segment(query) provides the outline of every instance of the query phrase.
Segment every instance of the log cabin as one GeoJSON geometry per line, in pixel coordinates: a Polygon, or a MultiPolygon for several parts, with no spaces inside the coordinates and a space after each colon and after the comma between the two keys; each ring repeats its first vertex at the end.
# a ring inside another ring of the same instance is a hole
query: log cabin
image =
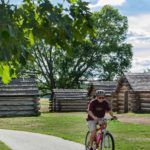
{"type": "Polygon", "coordinates": [[[51,101],[49,109],[50,112],[85,112],[87,108],[87,90],[83,89],[53,89],[51,101]]]}
{"type": "Polygon", "coordinates": [[[150,73],[125,73],[123,77],[119,80],[115,93],[116,93],[117,101],[115,101],[117,108],[117,112],[119,113],[134,112],[139,112],[150,113],[150,73]]]}
{"type": "Polygon", "coordinates": [[[2,84],[4,83],[0,82],[0,116],[33,116],[40,115],[40,113],[39,108],[40,110],[39,103],[39,91],[36,85],[35,80],[34,78],[21,78],[17,79],[12,79],[10,83],[8,84],[2,84]]]}

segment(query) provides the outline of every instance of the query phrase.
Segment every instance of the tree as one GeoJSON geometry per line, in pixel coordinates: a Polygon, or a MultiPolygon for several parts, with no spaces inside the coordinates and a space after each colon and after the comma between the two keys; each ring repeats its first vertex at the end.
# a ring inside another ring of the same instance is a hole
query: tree
{"type": "MultiPolygon", "coordinates": [[[[37,2],[29,0],[24,0],[24,3],[17,9],[16,14],[16,22],[21,28],[24,32],[25,36],[29,38],[31,42],[31,53],[34,58],[35,62],[36,73],[40,74],[39,80],[44,78],[44,82],[47,82],[47,86],[51,89],[51,87],[55,87],[57,80],[56,81],[57,72],[55,72],[55,66],[57,65],[52,62],[53,59],[57,58],[57,53],[62,54],[60,53],[65,53],[67,56],[72,55],[72,43],[76,43],[80,44],[86,39],[87,35],[91,35],[94,33],[93,30],[91,17],[91,13],[86,2],[83,2],[79,0],[73,1],[68,0],[69,4],[70,4],[68,8],[64,8],[62,4],[59,4],[55,6],[51,4],[48,0],[37,1],[37,2]],[[55,48],[56,52],[53,52],[55,48]]],[[[30,61],[29,64],[30,67],[30,61]]]]}
{"type": "Polygon", "coordinates": [[[94,20],[95,20],[96,32],[96,38],[93,38],[92,40],[98,48],[100,53],[102,57],[100,59],[99,64],[95,68],[99,75],[99,78],[103,80],[112,80],[118,76],[122,75],[123,72],[127,70],[131,67],[132,56],[133,56],[131,48],[132,48],[131,44],[125,43],[128,26],[128,22],[127,17],[123,16],[119,14],[118,10],[108,5],[105,5],[100,11],[93,14],[94,20]]]}
{"type": "Polygon", "coordinates": [[[34,44],[36,40],[43,41],[48,44],[55,47],[60,47],[68,53],[71,53],[71,47],[70,45],[71,41],[80,41],[84,40],[85,36],[90,33],[92,34],[92,31],[90,19],[90,10],[86,7],[87,3],[80,0],[67,0],[70,5],[69,9],[67,8],[63,8],[63,4],[59,4],[56,6],[52,5],[49,0],[43,0],[39,1],[31,0],[24,0],[20,7],[14,6],[16,5],[11,5],[3,0],[1,0],[0,5],[0,15],[1,13],[0,22],[0,35],[1,40],[0,45],[0,59],[1,63],[0,70],[0,74],[8,81],[12,75],[15,75],[15,70],[18,69],[18,65],[26,66],[26,60],[34,61],[33,60],[30,54],[29,48],[34,44]]]}
{"type": "Polygon", "coordinates": [[[24,36],[23,32],[17,25],[14,20],[15,20],[15,15],[16,7],[15,5],[11,5],[3,0],[1,0],[0,3],[0,74],[3,78],[2,79],[3,82],[8,83],[11,77],[15,75],[15,67],[17,67],[19,63],[23,65],[29,54],[28,49],[28,41],[24,36]]]}
{"type": "MultiPolygon", "coordinates": [[[[80,84],[80,79],[83,78],[87,79],[91,77],[96,77],[102,80],[111,80],[122,74],[126,70],[130,67],[132,56],[131,45],[126,43],[125,42],[126,38],[126,34],[128,26],[127,19],[126,17],[120,15],[118,11],[110,6],[104,6],[99,12],[93,13],[93,24],[95,28],[95,36],[91,36],[88,31],[84,36],[83,40],[77,40],[67,39],[69,46],[72,50],[68,53],[66,50],[67,47],[54,45],[51,41],[37,41],[32,49],[32,53],[35,59],[34,70],[38,75],[40,82],[44,81],[45,87],[50,90],[56,87],[59,88],[79,88],[80,84]]],[[[70,22],[66,21],[66,16],[63,21],[64,27],[69,26],[70,22]]],[[[76,23],[76,18],[72,22],[73,25],[75,20],[76,23]]],[[[45,28],[42,28],[46,33],[45,28]]],[[[60,29],[63,30],[63,27],[60,29]]]]}
{"type": "Polygon", "coordinates": [[[144,73],[149,72],[150,72],[150,69],[146,69],[145,68],[144,73]]]}
{"type": "Polygon", "coordinates": [[[58,75],[59,77],[59,87],[78,87],[80,82],[81,78],[87,79],[92,77],[97,78],[101,80],[113,80],[119,76],[125,71],[131,67],[132,55],[131,44],[125,43],[127,30],[128,28],[128,24],[127,17],[119,15],[119,11],[108,5],[104,7],[99,11],[93,14],[93,20],[96,32],[96,36],[90,36],[90,38],[80,44],[72,43],[73,55],[69,56],[64,53],[60,54],[61,57],[57,63],[57,67],[60,70],[58,75]]]}
{"type": "Polygon", "coordinates": [[[34,45],[34,42],[38,40],[44,40],[45,43],[55,47],[59,47],[69,53],[71,52],[71,42],[76,41],[80,42],[84,41],[86,35],[90,33],[91,35],[93,32],[92,27],[92,23],[90,18],[91,14],[87,6],[87,3],[80,0],[67,0],[70,4],[69,8],[64,8],[63,4],[59,4],[55,6],[51,4],[52,3],[48,0],[35,1],[29,0],[24,0],[24,1],[21,6],[17,11],[18,12],[17,18],[19,18],[18,22],[21,23],[20,25],[26,33],[27,37],[29,37],[32,42],[31,44],[34,45]]]}

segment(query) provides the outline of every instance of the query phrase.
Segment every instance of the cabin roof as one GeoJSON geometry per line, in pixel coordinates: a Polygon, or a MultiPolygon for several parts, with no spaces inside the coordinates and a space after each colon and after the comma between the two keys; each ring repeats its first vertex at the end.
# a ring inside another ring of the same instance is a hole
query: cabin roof
{"type": "Polygon", "coordinates": [[[74,100],[81,99],[86,99],[87,97],[87,90],[83,89],[53,89],[54,98],[57,99],[62,99],[63,101],[63,99],[67,100],[71,100],[76,99],[74,100]]]}
{"type": "Polygon", "coordinates": [[[145,92],[143,91],[147,92],[150,91],[150,73],[125,73],[125,77],[134,91],[139,92],[145,92]]]}
{"type": "Polygon", "coordinates": [[[85,89],[53,89],[53,92],[58,93],[86,93],[88,91],[85,89]]]}
{"type": "Polygon", "coordinates": [[[106,96],[108,96],[112,95],[112,94],[115,90],[117,86],[117,82],[115,81],[93,81],[89,83],[91,83],[91,85],[92,83],[96,91],[97,90],[105,90],[106,94],[106,96]]]}
{"type": "Polygon", "coordinates": [[[39,91],[36,85],[35,79],[33,78],[20,78],[16,79],[12,79],[10,83],[6,84],[2,84],[4,83],[0,82],[0,96],[35,96],[39,95],[39,91]]]}

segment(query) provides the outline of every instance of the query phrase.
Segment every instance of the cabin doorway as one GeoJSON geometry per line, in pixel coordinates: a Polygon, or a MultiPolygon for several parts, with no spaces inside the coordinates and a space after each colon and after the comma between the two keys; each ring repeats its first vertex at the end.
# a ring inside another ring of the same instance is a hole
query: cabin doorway
{"type": "Polygon", "coordinates": [[[128,111],[128,94],[129,96],[128,91],[125,91],[124,96],[124,113],[127,113],[128,111]]]}

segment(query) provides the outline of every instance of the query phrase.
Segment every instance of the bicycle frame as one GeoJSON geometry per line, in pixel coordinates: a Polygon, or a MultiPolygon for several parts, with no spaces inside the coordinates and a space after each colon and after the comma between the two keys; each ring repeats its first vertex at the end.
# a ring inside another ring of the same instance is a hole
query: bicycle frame
{"type": "Polygon", "coordinates": [[[99,140],[97,140],[97,136],[99,135],[96,134],[95,140],[97,149],[99,147],[101,142],[103,139],[104,132],[106,131],[107,126],[107,122],[105,122],[101,124],[100,124],[98,129],[97,127],[97,133],[99,132],[100,134],[101,135],[99,140]]]}

